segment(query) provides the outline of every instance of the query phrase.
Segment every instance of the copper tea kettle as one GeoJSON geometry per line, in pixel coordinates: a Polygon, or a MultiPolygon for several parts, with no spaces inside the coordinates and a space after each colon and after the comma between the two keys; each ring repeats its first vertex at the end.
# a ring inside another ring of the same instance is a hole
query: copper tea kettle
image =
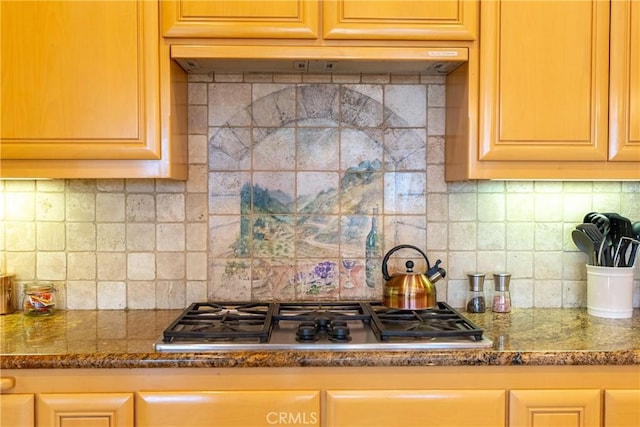
{"type": "Polygon", "coordinates": [[[445,277],[446,273],[445,269],[438,266],[441,262],[439,259],[433,267],[431,267],[428,259],[424,252],[415,246],[409,245],[399,245],[390,250],[385,256],[382,263],[382,271],[385,282],[383,289],[383,305],[390,308],[407,309],[427,309],[436,307],[437,303],[437,293],[434,283],[445,277]],[[427,265],[427,269],[426,273],[413,273],[414,261],[408,260],[405,264],[407,270],[406,273],[396,273],[389,277],[387,265],[388,260],[392,254],[401,249],[412,249],[418,252],[426,261],[427,265]]]}

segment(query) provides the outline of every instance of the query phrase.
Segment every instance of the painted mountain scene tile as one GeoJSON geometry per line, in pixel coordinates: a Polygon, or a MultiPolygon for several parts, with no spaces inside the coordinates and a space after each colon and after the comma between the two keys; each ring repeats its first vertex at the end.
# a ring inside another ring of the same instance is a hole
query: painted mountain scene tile
{"type": "MultiPolygon", "coordinates": [[[[411,201],[419,195],[424,199],[426,170],[426,132],[423,126],[415,129],[401,117],[401,112],[384,107],[382,103],[384,87],[380,85],[338,85],[334,84],[294,85],[254,84],[254,96],[259,96],[247,105],[236,105],[237,114],[228,109],[226,122],[217,117],[209,120],[219,125],[210,127],[209,158],[209,205],[210,277],[215,278],[209,292],[212,299],[317,299],[324,300],[381,298],[382,279],[380,267],[384,243],[395,244],[393,236],[384,241],[385,208],[393,214],[424,214],[424,204],[417,207],[411,201]],[[248,115],[253,118],[249,123],[242,118],[248,115]]],[[[226,89],[213,93],[233,93],[226,89]]]]}

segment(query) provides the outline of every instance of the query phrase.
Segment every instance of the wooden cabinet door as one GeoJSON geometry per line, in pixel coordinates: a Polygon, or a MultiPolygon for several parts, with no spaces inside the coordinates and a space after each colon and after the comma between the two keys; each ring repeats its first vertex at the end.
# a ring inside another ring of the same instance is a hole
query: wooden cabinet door
{"type": "Polygon", "coordinates": [[[164,0],[162,4],[162,28],[164,37],[248,38],[284,38],[315,39],[318,35],[318,0],[233,1],[225,0],[164,0]]]}
{"type": "Polygon", "coordinates": [[[0,2],[1,28],[1,112],[0,138],[2,159],[156,159],[161,157],[159,139],[159,76],[157,6],[153,1],[50,1],[0,2]]]}
{"type": "Polygon", "coordinates": [[[606,161],[608,156],[608,102],[609,2],[600,0],[556,1],[504,1],[481,2],[480,68],[479,107],[479,160],[534,161],[606,161]]]}
{"type": "Polygon", "coordinates": [[[586,427],[599,426],[601,422],[601,391],[593,389],[583,390],[571,389],[567,390],[511,390],[509,394],[509,427],[586,427]]]}
{"type": "Polygon", "coordinates": [[[640,389],[638,390],[605,390],[604,403],[604,427],[635,427],[640,426],[640,389]]]}
{"type": "Polygon", "coordinates": [[[315,427],[320,426],[320,391],[215,391],[173,392],[138,392],[136,404],[136,423],[141,426],[168,427],[183,426],[196,427],[200,426],[233,427],[266,427],[276,425],[315,427]]]}
{"type": "Polygon", "coordinates": [[[609,159],[616,161],[640,161],[640,2],[628,0],[624,1],[616,0],[611,3],[611,41],[610,64],[610,106],[609,159]]]}
{"type": "Polygon", "coordinates": [[[504,390],[339,390],[329,390],[327,393],[326,426],[373,427],[394,426],[417,427],[428,426],[435,427],[442,426],[497,427],[505,425],[506,413],[506,394],[504,390]]]}
{"type": "Polygon", "coordinates": [[[33,394],[0,394],[0,426],[5,427],[33,427],[35,424],[35,418],[34,414],[35,408],[35,399],[33,394]]]}
{"type": "Polygon", "coordinates": [[[478,20],[478,4],[477,0],[408,1],[386,0],[367,1],[357,0],[324,0],[322,4],[323,18],[323,38],[328,39],[343,39],[414,40],[473,40],[477,38],[478,20]]]}
{"type": "Polygon", "coordinates": [[[134,425],[134,398],[132,393],[62,393],[60,394],[42,394],[37,397],[37,416],[37,427],[129,427],[134,425]]]}

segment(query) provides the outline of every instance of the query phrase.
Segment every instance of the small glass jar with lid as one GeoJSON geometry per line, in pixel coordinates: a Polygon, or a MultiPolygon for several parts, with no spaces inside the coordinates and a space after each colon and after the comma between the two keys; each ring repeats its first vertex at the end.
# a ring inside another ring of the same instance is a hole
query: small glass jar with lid
{"type": "Polygon", "coordinates": [[[486,304],[483,286],[485,277],[485,273],[468,273],[469,287],[467,298],[466,311],[470,313],[484,313],[486,309],[486,304]]]}
{"type": "Polygon", "coordinates": [[[56,295],[58,290],[53,282],[33,282],[31,283],[25,283],[23,291],[23,304],[24,314],[34,316],[42,316],[51,315],[55,312],[57,300],[56,295]]]}

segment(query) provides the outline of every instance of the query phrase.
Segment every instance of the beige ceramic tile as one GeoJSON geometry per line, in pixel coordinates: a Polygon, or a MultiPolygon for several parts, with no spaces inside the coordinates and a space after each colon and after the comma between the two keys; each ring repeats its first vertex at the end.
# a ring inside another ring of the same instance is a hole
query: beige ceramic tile
{"type": "Polygon", "coordinates": [[[127,255],[123,252],[97,252],[97,279],[100,281],[124,281],[127,277],[126,271],[127,263],[127,255]]]}
{"type": "Polygon", "coordinates": [[[185,279],[186,273],[186,262],[184,253],[180,252],[160,252],[156,254],[156,261],[157,279],[170,280],[178,280],[185,279]]]}
{"type": "Polygon", "coordinates": [[[66,221],[94,221],[96,214],[95,193],[66,193],[66,221]]]}
{"type": "Polygon", "coordinates": [[[38,252],[36,255],[36,270],[38,279],[43,280],[66,280],[66,271],[67,265],[66,254],[63,252],[38,252]]]}
{"type": "Polygon", "coordinates": [[[126,220],[130,222],[146,222],[155,220],[155,197],[151,194],[128,194],[126,200],[126,220]]]}
{"type": "Polygon", "coordinates": [[[125,218],[125,195],[116,193],[98,193],[96,196],[96,221],[101,222],[123,222],[125,218]]]}
{"type": "MultiPolygon", "coordinates": [[[[36,221],[65,221],[65,197],[63,193],[53,192],[39,192],[35,194],[36,200],[36,221]]],[[[21,220],[26,220],[27,218],[22,217],[21,220]]]]}
{"type": "Polygon", "coordinates": [[[33,221],[35,218],[35,192],[19,192],[7,191],[5,194],[5,211],[4,216],[6,221],[33,221]]]}
{"type": "Polygon", "coordinates": [[[96,228],[95,224],[86,222],[67,222],[66,227],[66,249],[72,251],[81,251],[96,250],[96,228]]]}
{"type": "Polygon", "coordinates": [[[562,281],[558,280],[536,280],[534,292],[534,307],[553,308],[557,308],[562,306],[563,297],[562,296],[562,281]]]}
{"type": "Polygon", "coordinates": [[[141,281],[129,281],[127,284],[127,308],[132,309],[152,309],[156,308],[156,289],[155,282],[141,281]]]}
{"type": "Polygon", "coordinates": [[[6,238],[5,246],[7,251],[32,251],[36,249],[36,230],[35,223],[31,222],[5,222],[5,240],[6,238]]]}
{"type": "Polygon", "coordinates": [[[186,251],[206,251],[208,242],[207,237],[207,233],[208,227],[206,223],[187,223],[186,226],[186,251]]]}
{"type": "Polygon", "coordinates": [[[96,256],[95,252],[71,252],[67,254],[67,279],[72,280],[96,280],[96,256]]]}
{"type": "Polygon", "coordinates": [[[156,261],[155,254],[151,253],[129,253],[127,256],[127,278],[130,280],[134,280],[138,281],[143,280],[152,280],[156,278],[156,261]]]}
{"type": "Polygon", "coordinates": [[[185,282],[177,280],[175,281],[163,281],[156,281],[156,307],[160,309],[177,309],[186,307],[185,294],[185,282]]]}
{"type": "Polygon", "coordinates": [[[129,251],[153,251],[156,247],[156,225],[152,223],[128,223],[126,227],[126,246],[129,251]]]}
{"type": "Polygon", "coordinates": [[[126,246],[125,242],[127,241],[125,223],[103,223],[101,224],[97,224],[97,241],[96,243],[98,251],[109,251],[111,252],[124,251],[126,246]]]}
{"type": "Polygon", "coordinates": [[[66,301],[67,299],[66,307],[70,310],[93,310],[97,308],[97,291],[96,282],[92,281],[66,281],[66,301]]]}
{"type": "Polygon", "coordinates": [[[207,284],[206,280],[204,281],[187,281],[186,286],[185,293],[186,303],[201,302],[207,302],[207,284]]]}
{"type": "MultiPolygon", "coordinates": [[[[97,308],[101,310],[110,310],[123,309],[127,307],[126,282],[98,282],[97,287],[97,308]]],[[[121,333],[123,328],[116,328],[113,324],[110,330],[119,329],[121,333]]]]}
{"type": "Polygon", "coordinates": [[[207,252],[191,252],[186,254],[186,276],[187,280],[192,281],[207,281],[207,252]]]}

